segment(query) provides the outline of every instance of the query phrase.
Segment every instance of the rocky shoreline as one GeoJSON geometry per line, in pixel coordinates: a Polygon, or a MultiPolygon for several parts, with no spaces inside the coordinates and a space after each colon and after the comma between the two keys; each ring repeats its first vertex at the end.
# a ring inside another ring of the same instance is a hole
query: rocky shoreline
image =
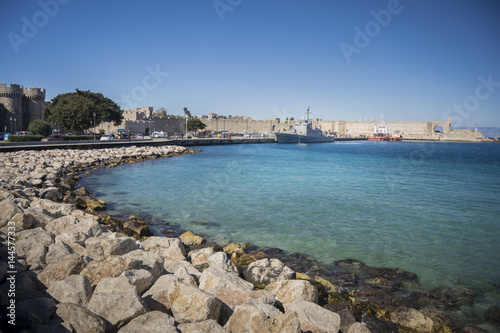
{"type": "Polygon", "coordinates": [[[460,310],[473,305],[475,294],[467,289],[444,288],[430,292],[420,289],[417,275],[397,269],[369,267],[356,260],[341,260],[326,266],[301,253],[288,254],[276,248],[259,248],[251,244],[232,244],[222,247],[188,231],[177,237],[154,236],[145,220],[135,216],[122,219],[105,214],[106,203],[91,197],[84,188],[75,189],[81,172],[93,168],[194,153],[192,149],[174,146],[80,150],[23,151],[0,154],[0,235],[2,242],[0,265],[0,302],[3,310],[1,332],[286,332],[382,332],[488,332],[478,327],[485,318],[498,325],[499,309],[493,306],[484,316],[475,314],[463,315],[460,310]]]}

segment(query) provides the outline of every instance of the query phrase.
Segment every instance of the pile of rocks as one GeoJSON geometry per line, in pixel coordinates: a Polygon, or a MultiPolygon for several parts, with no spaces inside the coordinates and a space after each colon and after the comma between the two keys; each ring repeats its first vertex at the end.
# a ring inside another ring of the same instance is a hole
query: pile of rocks
{"type": "Polygon", "coordinates": [[[234,243],[222,248],[214,244],[204,244],[204,239],[189,232],[175,238],[153,236],[138,238],[116,232],[97,215],[78,209],[76,204],[64,202],[75,199],[72,182],[77,172],[88,168],[194,152],[182,147],[134,147],[88,151],[65,150],[7,153],[0,157],[0,225],[2,244],[0,266],[0,305],[6,309],[2,314],[2,332],[258,332],[451,332],[451,328],[437,314],[403,306],[394,307],[384,312],[384,320],[377,318],[369,308],[355,317],[350,308],[335,300],[326,305],[324,293],[334,295],[338,288],[329,281],[295,272],[277,259],[248,255],[243,246],[234,243]]]}

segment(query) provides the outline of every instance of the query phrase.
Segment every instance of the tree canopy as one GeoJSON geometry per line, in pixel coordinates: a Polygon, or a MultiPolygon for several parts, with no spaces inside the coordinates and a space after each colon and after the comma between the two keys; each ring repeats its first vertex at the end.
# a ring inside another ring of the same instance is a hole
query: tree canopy
{"type": "Polygon", "coordinates": [[[194,118],[190,118],[187,123],[187,127],[188,131],[192,132],[197,130],[200,129],[202,130],[206,128],[206,124],[204,124],[200,119],[194,118]]]}
{"type": "Polygon", "coordinates": [[[98,125],[103,122],[112,122],[117,126],[124,120],[123,112],[115,102],[99,93],[87,91],[81,91],[77,89],[76,92],[70,93],[60,94],[53,98],[50,103],[46,108],[44,112],[44,119],[52,123],[56,123],[65,128],[74,131],[82,131],[98,125]],[[95,124],[93,124],[94,120],[94,112],[95,114],[95,124]]]}
{"type": "Polygon", "coordinates": [[[49,135],[52,133],[52,129],[51,125],[47,121],[41,120],[35,120],[31,122],[30,123],[28,129],[29,131],[35,135],[40,135],[44,136],[44,137],[49,135]]]}

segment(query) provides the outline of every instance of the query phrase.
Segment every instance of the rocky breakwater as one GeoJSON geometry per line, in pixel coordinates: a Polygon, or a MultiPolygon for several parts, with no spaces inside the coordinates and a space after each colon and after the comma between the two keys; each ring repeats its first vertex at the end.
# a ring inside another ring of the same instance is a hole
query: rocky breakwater
{"type": "MultiPolygon", "coordinates": [[[[475,327],[460,328],[447,318],[429,310],[422,310],[419,302],[390,296],[384,290],[395,289],[406,295],[417,284],[415,275],[405,272],[385,269],[371,270],[360,262],[343,261],[336,264],[346,269],[329,280],[320,277],[320,268],[310,269],[308,258],[297,255],[298,262],[293,267],[309,267],[305,275],[293,270],[267,252],[234,243],[222,248],[216,244],[206,244],[202,237],[187,232],[176,238],[140,235],[136,233],[132,237],[115,231],[115,226],[106,223],[83,198],[88,194],[73,192],[73,183],[78,172],[88,168],[193,152],[183,147],[145,147],[81,151],[75,150],[7,153],[0,156],[0,235],[2,242],[0,265],[1,332],[281,332],[453,332],[483,332],[475,327]],[[364,282],[360,288],[348,290],[345,285],[358,284],[362,276],[364,282]]],[[[436,294],[418,294],[422,298],[432,299],[436,294]]]]}

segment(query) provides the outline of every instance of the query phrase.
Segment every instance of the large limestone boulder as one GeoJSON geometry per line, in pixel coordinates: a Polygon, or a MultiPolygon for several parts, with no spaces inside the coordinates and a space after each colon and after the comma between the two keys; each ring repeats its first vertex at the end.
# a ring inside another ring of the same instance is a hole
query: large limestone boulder
{"type": "Polygon", "coordinates": [[[22,213],[23,211],[13,199],[5,199],[1,201],[0,202],[0,227],[2,227],[6,226],[9,221],[18,213],[22,213]]]}
{"type": "Polygon", "coordinates": [[[107,322],[107,330],[114,329],[147,311],[141,299],[137,294],[136,287],[130,284],[127,278],[123,277],[105,278],[98,283],[90,300],[87,306],[87,309],[104,318],[107,322]]]}
{"type": "Polygon", "coordinates": [[[433,326],[433,321],[422,313],[416,309],[403,307],[400,307],[391,313],[391,321],[397,324],[403,328],[407,330],[418,332],[432,332],[433,326]]]}
{"type": "Polygon", "coordinates": [[[153,274],[145,269],[141,269],[135,270],[129,270],[125,271],[120,274],[121,277],[126,277],[130,284],[135,286],[139,295],[141,295],[153,285],[153,274]]]}
{"type": "Polygon", "coordinates": [[[200,283],[199,288],[209,292],[210,289],[231,290],[242,291],[253,290],[254,286],[253,284],[244,280],[234,273],[230,273],[220,268],[214,266],[204,270],[200,278],[200,283]]]}
{"type": "Polygon", "coordinates": [[[13,231],[17,232],[31,228],[36,222],[35,218],[30,214],[27,214],[23,212],[19,212],[14,215],[6,224],[1,230],[7,235],[9,231],[13,231]]]}
{"type": "Polygon", "coordinates": [[[59,240],[53,244],[49,246],[48,251],[45,257],[45,260],[47,264],[51,264],[51,263],[71,254],[75,254],[76,252],[67,244],[59,240]]]}
{"type": "Polygon", "coordinates": [[[229,258],[225,252],[218,252],[210,256],[207,260],[207,264],[211,267],[218,267],[223,269],[231,273],[238,274],[239,274],[237,267],[235,265],[229,258]]]}
{"type": "Polygon", "coordinates": [[[137,250],[139,246],[134,239],[122,235],[118,233],[112,233],[104,237],[91,237],[85,240],[85,247],[86,247],[88,256],[97,259],[102,258],[109,255],[122,255],[132,251],[137,250]]]}
{"type": "Polygon", "coordinates": [[[239,274],[238,269],[236,266],[227,255],[226,252],[217,252],[209,257],[207,260],[207,263],[209,267],[218,267],[228,272],[236,274],[239,274]]]}
{"type": "Polygon", "coordinates": [[[184,246],[181,241],[177,238],[170,238],[155,236],[153,236],[142,242],[141,244],[145,250],[154,253],[158,254],[166,260],[177,260],[177,261],[186,259],[186,252],[184,246]]]}
{"type": "Polygon", "coordinates": [[[316,304],[299,299],[284,305],[286,313],[291,312],[297,313],[300,324],[300,329],[305,332],[309,331],[313,333],[338,333],[340,324],[340,315],[323,308],[316,304]]]}
{"type": "Polygon", "coordinates": [[[211,294],[197,288],[193,286],[184,284],[179,282],[174,282],[173,287],[169,289],[168,296],[171,306],[171,310],[176,321],[180,323],[198,322],[210,319],[219,320],[221,308],[222,304],[221,301],[211,294]]]}
{"type": "Polygon", "coordinates": [[[245,279],[250,282],[256,284],[265,284],[281,280],[289,280],[293,278],[296,273],[288,267],[283,264],[280,260],[276,259],[262,259],[248,265],[243,272],[245,279]]]}
{"type": "Polygon", "coordinates": [[[30,267],[31,270],[40,270],[46,267],[46,255],[48,251],[48,247],[43,244],[37,243],[32,247],[31,247],[26,258],[26,263],[31,266],[30,267]]]}
{"type": "Polygon", "coordinates": [[[318,303],[318,294],[317,290],[309,281],[303,280],[282,280],[271,283],[264,289],[274,294],[277,300],[284,304],[286,303],[290,303],[298,299],[304,300],[309,302],[318,303]]]}
{"type": "Polygon", "coordinates": [[[166,312],[170,311],[171,307],[171,303],[169,297],[170,290],[173,288],[174,284],[179,282],[179,279],[175,276],[171,274],[167,274],[162,276],[154,283],[152,287],[145,292],[142,296],[144,302],[149,310],[155,310],[159,311],[166,312]]]}
{"type": "Polygon", "coordinates": [[[83,258],[76,254],[72,254],[53,262],[43,269],[43,270],[39,275],[38,273],[38,278],[45,286],[49,287],[53,283],[63,280],[69,276],[75,274],[79,274],[82,270],[84,266],[83,258]]]}
{"type": "Polygon", "coordinates": [[[147,313],[146,313],[139,316],[130,321],[130,322],[119,330],[118,333],[141,333],[145,332],[152,333],[176,333],[178,332],[174,325],[175,321],[173,317],[165,313],[158,311],[152,311],[147,313]]]}
{"type": "Polygon", "coordinates": [[[90,282],[92,286],[96,285],[101,280],[104,278],[113,277],[117,277],[125,271],[132,269],[136,269],[140,268],[140,262],[136,260],[130,258],[119,256],[114,255],[110,255],[102,259],[92,261],[82,270],[80,274],[86,276],[90,282]]]}
{"type": "Polygon", "coordinates": [[[79,305],[85,307],[90,299],[92,294],[92,288],[90,283],[85,276],[77,275],[71,275],[66,278],[60,281],[52,283],[47,290],[48,295],[49,294],[60,303],[71,303],[79,305]]]}
{"type": "Polygon", "coordinates": [[[207,332],[214,333],[229,333],[229,331],[221,326],[214,320],[208,320],[200,322],[194,323],[189,323],[181,324],[177,326],[178,330],[182,333],[203,333],[207,332]]]}
{"type": "Polygon", "coordinates": [[[169,260],[165,260],[164,263],[164,268],[167,273],[173,274],[178,271],[180,267],[182,267],[186,269],[188,273],[194,277],[198,280],[201,276],[202,273],[198,270],[189,262],[184,260],[180,261],[169,260]]]}
{"type": "Polygon", "coordinates": [[[85,240],[91,237],[96,237],[102,235],[103,229],[99,224],[96,217],[87,216],[83,217],[79,217],[71,215],[67,215],[56,219],[46,225],[46,230],[55,234],[62,241],[66,243],[76,243],[81,245],[85,245],[85,240]]]}
{"type": "Polygon", "coordinates": [[[144,269],[152,273],[153,278],[153,282],[157,280],[164,272],[164,259],[160,255],[146,251],[138,249],[127,253],[121,257],[127,258],[133,261],[136,261],[140,263],[140,267],[139,268],[144,269]]]}
{"type": "Polygon", "coordinates": [[[104,333],[106,328],[106,324],[104,320],[100,317],[94,313],[87,309],[83,307],[73,303],[61,303],[57,305],[56,314],[66,323],[70,324],[75,332],[81,332],[104,333]]]}
{"type": "Polygon", "coordinates": [[[60,217],[64,216],[69,215],[76,210],[76,206],[71,204],[59,203],[46,199],[35,199],[31,202],[30,207],[35,208],[42,208],[46,210],[55,217],[60,217]]]}
{"type": "Polygon", "coordinates": [[[16,244],[16,252],[19,257],[26,258],[31,249],[38,246],[43,245],[47,247],[54,243],[55,236],[53,233],[46,231],[40,227],[34,229],[24,230],[17,233],[16,236],[17,241],[16,244]]]}
{"type": "Polygon", "coordinates": [[[256,306],[247,304],[247,305],[238,306],[224,327],[231,332],[236,332],[240,333],[247,332],[249,333],[254,332],[291,333],[300,333],[301,331],[297,314],[293,312],[282,314],[277,314],[273,316],[268,316],[265,311],[256,306]]]}
{"type": "Polygon", "coordinates": [[[208,247],[207,248],[197,249],[199,250],[194,250],[189,252],[188,257],[193,265],[196,267],[199,266],[207,265],[207,261],[209,257],[216,253],[215,252],[212,248],[208,247]]]}
{"type": "Polygon", "coordinates": [[[174,272],[174,276],[178,277],[180,281],[180,282],[197,287],[198,287],[198,280],[194,276],[190,274],[186,267],[181,266],[174,272]]]}

